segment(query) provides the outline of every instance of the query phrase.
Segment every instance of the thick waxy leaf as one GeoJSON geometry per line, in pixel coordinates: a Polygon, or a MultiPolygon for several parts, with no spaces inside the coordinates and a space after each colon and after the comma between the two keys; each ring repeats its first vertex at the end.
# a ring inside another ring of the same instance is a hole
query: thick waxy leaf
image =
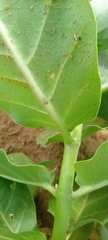
{"type": "MultiPolygon", "coordinates": [[[[11,162],[16,165],[28,165],[26,164],[30,165],[28,164],[34,164],[34,163],[28,156],[23,153],[11,153],[13,154],[8,154],[8,157],[10,161],[11,162]]],[[[45,168],[50,168],[52,166],[53,162],[54,161],[43,161],[45,162],[41,162],[37,163],[37,165],[41,165],[47,167],[45,168]]]]}
{"type": "Polygon", "coordinates": [[[87,225],[83,226],[80,228],[74,231],[72,235],[69,239],[70,240],[87,240],[91,233],[93,226],[93,224],[92,223],[88,223],[90,224],[85,224],[87,225]]]}
{"type": "Polygon", "coordinates": [[[102,130],[107,130],[108,128],[108,121],[105,121],[104,119],[97,117],[97,118],[86,125],[86,123],[82,131],[82,139],[81,137],[82,141],[84,140],[96,132],[102,130]]]}
{"type": "MultiPolygon", "coordinates": [[[[88,223],[93,222],[99,222],[102,224],[104,224],[108,222],[108,186],[97,190],[78,198],[72,202],[71,215],[71,219],[72,229],[76,230],[81,227],[88,223]]],[[[48,210],[54,217],[55,215],[55,210],[56,200],[52,195],[50,198],[48,210]]],[[[73,195],[74,197],[74,194],[73,195]]]]}
{"type": "Polygon", "coordinates": [[[33,162],[29,157],[22,153],[11,153],[13,154],[8,154],[9,161],[14,164],[16,165],[20,165],[18,166],[23,165],[35,164],[33,162]]]}
{"type": "Polygon", "coordinates": [[[104,224],[108,222],[108,186],[92,192],[84,196],[79,198],[74,201],[73,202],[71,214],[71,219],[73,225],[74,223],[74,228],[76,229],[90,222],[99,222],[102,224],[104,224]]]}
{"type": "Polygon", "coordinates": [[[104,91],[102,95],[102,97],[101,104],[99,109],[98,116],[102,118],[106,121],[108,121],[108,87],[107,85],[104,89],[104,91]]]}
{"type": "Polygon", "coordinates": [[[90,136],[94,133],[100,130],[102,130],[102,128],[98,126],[97,126],[93,125],[95,126],[90,126],[84,127],[83,131],[82,132],[82,141],[89,137],[90,136]]]}
{"type": "Polygon", "coordinates": [[[6,230],[5,228],[0,228],[0,236],[2,240],[46,240],[46,238],[44,234],[40,232],[37,231],[25,232],[17,234],[15,234],[6,230]]]}
{"type": "Polygon", "coordinates": [[[90,160],[77,162],[75,165],[75,169],[77,174],[76,176],[76,180],[77,184],[81,187],[80,191],[85,185],[89,189],[90,186],[90,191],[94,190],[92,189],[97,189],[105,186],[108,185],[108,141],[104,143],[103,143],[98,149],[96,153],[90,160]]]}
{"type": "Polygon", "coordinates": [[[98,42],[99,60],[99,69],[102,81],[102,96],[101,103],[99,111],[98,116],[108,121],[108,89],[107,85],[108,81],[108,44],[108,1],[106,0],[105,1],[99,0],[101,1],[96,0],[92,0],[91,3],[92,6],[94,10],[96,16],[98,28],[98,42]],[[106,52],[103,52],[104,51],[106,52]]]}
{"type": "Polygon", "coordinates": [[[49,188],[50,190],[50,185],[52,182],[54,178],[54,173],[53,171],[49,172],[45,167],[41,165],[37,165],[32,163],[33,164],[24,164],[22,165],[18,163],[19,164],[12,163],[12,159],[11,158],[11,162],[5,152],[2,150],[0,150],[0,176],[5,177],[3,178],[11,179],[15,181],[16,181],[33,185],[46,188],[47,189],[49,188]]]}
{"type": "MultiPolygon", "coordinates": [[[[32,231],[36,226],[36,210],[34,204],[34,202],[28,189],[26,185],[7,180],[3,178],[0,178],[0,228],[7,229],[9,232],[9,230],[14,233],[17,233],[25,231],[32,231]]],[[[1,235],[1,230],[0,232],[0,237],[1,235]]]]}
{"type": "Polygon", "coordinates": [[[98,51],[101,52],[106,51],[108,48],[108,1],[106,0],[102,1],[104,0],[91,0],[91,4],[94,10],[96,16],[97,24],[98,30],[97,28],[98,34],[98,51]]]}
{"type": "Polygon", "coordinates": [[[101,225],[99,225],[98,230],[101,237],[101,240],[107,240],[108,238],[108,227],[107,229],[108,226],[106,228],[107,223],[105,226],[101,225]]]}
{"type": "Polygon", "coordinates": [[[43,100],[43,107],[34,96],[29,88],[25,79],[13,61],[12,56],[6,48],[2,36],[0,42],[0,67],[1,65],[0,74],[0,107],[7,111],[15,121],[23,125],[32,127],[39,126],[47,126],[54,127],[53,119],[53,115],[48,116],[47,111],[43,108],[49,104],[59,118],[59,121],[70,130],[80,123],[88,121],[94,118],[98,110],[99,105],[100,85],[99,77],[97,68],[96,41],[96,27],[89,1],[84,0],[80,2],[79,0],[70,1],[52,1],[46,2],[45,0],[16,1],[10,0],[10,2],[2,0],[0,2],[0,19],[5,25],[14,48],[19,52],[21,60],[24,60],[28,66],[42,93],[45,97],[43,100]]]}
{"type": "Polygon", "coordinates": [[[1,91],[0,92],[1,96],[0,101],[0,108],[1,108],[8,112],[15,121],[20,124],[27,127],[31,127],[46,126],[54,127],[54,125],[42,107],[38,102],[31,90],[26,83],[20,82],[21,81],[7,79],[2,77],[0,83],[0,87],[1,91]],[[43,117],[44,114],[44,119],[43,117]]]}

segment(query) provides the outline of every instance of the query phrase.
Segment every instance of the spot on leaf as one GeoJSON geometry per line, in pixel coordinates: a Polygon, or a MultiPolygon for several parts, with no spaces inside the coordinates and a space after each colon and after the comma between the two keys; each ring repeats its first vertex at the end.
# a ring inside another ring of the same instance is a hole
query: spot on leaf
{"type": "Polygon", "coordinates": [[[84,87],[84,89],[87,89],[90,83],[87,83],[84,87]]]}
{"type": "Polygon", "coordinates": [[[2,75],[0,73],[0,80],[2,80],[2,75]]]}
{"type": "Polygon", "coordinates": [[[13,219],[14,218],[14,214],[9,214],[10,219],[13,219]]]}
{"type": "Polygon", "coordinates": [[[46,3],[46,7],[48,10],[51,6],[51,4],[47,2],[46,3]]]}
{"type": "Polygon", "coordinates": [[[10,189],[11,188],[14,190],[16,187],[16,182],[12,182],[14,183],[10,185],[10,189]]]}
{"type": "Polygon", "coordinates": [[[48,100],[45,98],[43,98],[43,104],[46,105],[48,104],[48,100]]]}
{"type": "Polygon", "coordinates": [[[31,12],[33,10],[34,6],[32,4],[30,7],[31,12]]]}
{"type": "Polygon", "coordinates": [[[74,103],[70,102],[70,106],[71,105],[74,103]]]}
{"type": "Polygon", "coordinates": [[[51,30],[51,34],[54,35],[54,34],[56,30],[57,29],[53,28],[51,30]]]}
{"type": "Polygon", "coordinates": [[[77,41],[78,39],[75,33],[74,35],[74,40],[77,41]]]}
{"type": "Polygon", "coordinates": [[[73,47],[76,47],[76,44],[72,44],[73,47]]]}
{"type": "Polygon", "coordinates": [[[10,56],[8,55],[6,55],[6,58],[10,58],[10,56]]]}
{"type": "Polygon", "coordinates": [[[9,5],[8,4],[5,8],[5,10],[9,10],[11,6],[9,5]]]}
{"type": "Polygon", "coordinates": [[[27,84],[24,84],[22,87],[23,89],[27,87],[27,84]]]}
{"type": "Polygon", "coordinates": [[[50,77],[50,79],[53,79],[55,76],[54,72],[50,77]]]}

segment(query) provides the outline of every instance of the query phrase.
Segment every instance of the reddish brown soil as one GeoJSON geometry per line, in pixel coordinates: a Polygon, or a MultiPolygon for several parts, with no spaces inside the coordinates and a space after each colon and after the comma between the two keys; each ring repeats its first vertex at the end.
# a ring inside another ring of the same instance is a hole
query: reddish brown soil
{"type": "MultiPolygon", "coordinates": [[[[59,174],[61,163],[63,152],[63,144],[51,144],[47,147],[45,148],[41,146],[36,144],[36,139],[39,135],[40,133],[43,129],[41,128],[37,129],[33,129],[25,128],[14,123],[11,119],[6,113],[1,110],[0,111],[0,148],[4,149],[7,153],[22,152],[24,153],[32,159],[36,163],[40,161],[49,160],[54,160],[54,168],[56,165],[56,178],[59,174]]],[[[92,136],[82,143],[80,149],[78,157],[79,160],[83,159],[90,158],[95,152],[98,146],[103,142],[107,140],[108,140],[108,132],[106,131],[100,131],[92,136]]],[[[40,227],[47,227],[52,228],[53,222],[53,218],[47,213],[47,209],[48,195],[46,191],[40,190],[40,193],[36,199],[37,214],[39,219],[39,223],[40,227]]]]}

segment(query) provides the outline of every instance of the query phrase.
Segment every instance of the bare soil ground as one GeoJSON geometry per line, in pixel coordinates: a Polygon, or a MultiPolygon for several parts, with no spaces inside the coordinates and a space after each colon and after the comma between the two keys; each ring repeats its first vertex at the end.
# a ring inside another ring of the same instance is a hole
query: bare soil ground
{"type": "MultiPolygon", "coordinates": [[[[31,129],[20,126],[13,122],[11,118],[4,111],[0,110],[0,148],[1,148],[5,150],[7,154],[12,153],[19,152],[23,152],[29,157],[36,163],[40,161],[49,160],[54,160],[54,166],[53,164],[54,169],[56,166],[56,177],[60,176],[59,175],[60,169],[63,153],[63,144],[61,143],[50,144],[49,146],[45,148],[41,146],[36,144],[36,139],[43,130],[43,128],[33,129],[31,129]]],[[[79,151],[78,160],[87,159],[94,155],[95,152],[99,145],[103,142],[107,140],[108,140],[108,131],[104,130],[97,133],[88,138],[86,141],[82,142],[81,146],[79,151]]],[[[41,189],[40,192],[35,201],[36,203],[37,212],[38,220],[40,228],[49,227],[47,228],[52,228],[53,224],[53,217],[48,213],[47,212],[47,208],[48,198],[49,196],[47,192],[41,189]]]]}

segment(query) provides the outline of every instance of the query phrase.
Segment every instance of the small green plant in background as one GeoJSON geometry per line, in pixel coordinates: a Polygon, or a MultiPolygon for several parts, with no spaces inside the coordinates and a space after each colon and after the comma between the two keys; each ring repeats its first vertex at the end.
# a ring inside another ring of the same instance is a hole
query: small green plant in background
{"type": "Polygon", "coordinates": [[[108,46],[107,42],[108,40],[107,32],[108,26],[108,5],[107,0],[103,2],[95,0],[90,2],[87,0],[66,0],[68,1],[50,0],[47,2],[43,0],[16,1],[0,0],[0,7],[0,107],[8,113],[14,121],[23,126],[34,128],[43,126],[47,129],[38,137],[37,142],[46,145],[52,142],[64,142],[64,153],[57,190],[53,184],[54,178],[54,170],[50,171],[47,169],[48,163],[34,164],[28,157],[21,153],[11,154],[7,155],[4,150],[0,149],[0,235],[1,239],[10,239],[21,240],[25,239],[40,240],[45,240],[47,236],[39,231],[37,224],[35,204],[33,199],[36,187],[41,187],[49,191],[51,195],[49,203],[49,210],[54,217],[54,225],[52,233],[51,240],[87,240],[93,227],[93,222],[97,223],[99,232],[102,240],[108,239],[108,232],[107,228],[108,218],[108,141],[101,145],[94,156],[90,160],[84,161],[76,162],[79,148],[81,141],[97,131],[108,127],[108,103],[108,91],[107,70],[108,56],[107,52],[108,46]],[[97,20],[96,24],[95,16],[97,20]]]}

